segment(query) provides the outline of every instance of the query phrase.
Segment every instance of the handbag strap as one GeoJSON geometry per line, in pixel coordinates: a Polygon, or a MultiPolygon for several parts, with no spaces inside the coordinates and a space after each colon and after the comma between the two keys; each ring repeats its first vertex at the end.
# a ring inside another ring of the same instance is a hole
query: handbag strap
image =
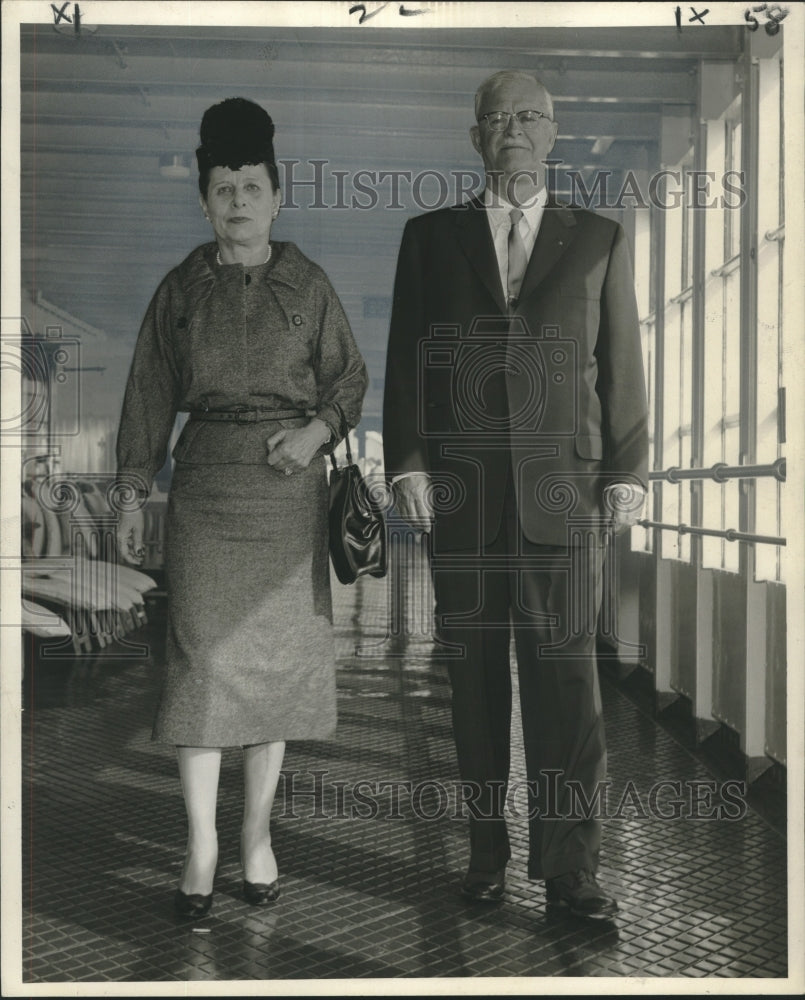
{"type": "MultiPolygon", "coordinates": [[[[349,439],[349,433],[347,433],[345,439],[347,461],[348,465],[352,465],[353,461],[349,439]]],[[[330,457],[332,468],[337,471],[338,467],[333,453],[331,451],[330,457]]]]}

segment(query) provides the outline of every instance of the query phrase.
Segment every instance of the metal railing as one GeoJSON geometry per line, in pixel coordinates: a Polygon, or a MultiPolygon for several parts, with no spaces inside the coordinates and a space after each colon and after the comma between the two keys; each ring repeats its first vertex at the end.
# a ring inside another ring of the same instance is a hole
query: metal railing
{"type": "Polygon", "coordinates": [[[741,253],[736,253],[725,261],[722,265],[710,271],[711,277],[725,277],[737,270],[741,262],[741,253]]]}
{"type": "MultiPolygon", "coordinates": [[[[763,464],[732,466],[725,463],[716,463],[711,467],[686,469],[675,467],[649,472],[649,480],[675,484],[684,480],[695,481],[711,480],[721,484],[733,479],[775,478],[778,482],[786,482],[786,458],[779,458],[773,463],[763,464]]],[[[755,544],[770,544],[780,546],[787,545],[784,537],[744,532],[734,529],[717,529],[688,525],[683,523],[674,524],[644,519],[637,522],[641,527],[694,535],[721,538],[731,542],[739,541],[755,544]]]]}
{"type": "Polygon", "coordinates": [[[738,541],[756,544],[770,544],[780,546],[787,546],[785,537],[761,535],[752,533],[742,532],[735,529],[713,529],[682,524],[673,524],[642,519],[636,523],[642,527],[676,532],[681,535],[687,534],[722,538],[732,542],[738,541]]]}
{"type": "Polygon", "coordinates": [[[723,483],[731,479],[740,479],[772,477],[783,483],[786,479],[786,458],[780,458],[769,464],[763,464],[732,466],[725,463],[716,463],[712,467],[705,469],[673,467],[663,470],[649,471],[649,480],[676,483],[683,480],[712,480],[716,482],[723,483]]]}

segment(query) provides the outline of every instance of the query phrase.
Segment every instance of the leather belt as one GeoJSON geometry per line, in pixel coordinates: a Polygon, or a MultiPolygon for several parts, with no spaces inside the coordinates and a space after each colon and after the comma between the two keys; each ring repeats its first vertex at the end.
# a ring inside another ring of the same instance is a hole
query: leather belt
{"type": "Polygon", "coordinates": [[[190,419],[208,421],[225,421],[240,424],[264,422],[315,416],[316,410],[291,409],[281,410],[258,408],[240,407],[227,410],[190,410],[190,419]]]}

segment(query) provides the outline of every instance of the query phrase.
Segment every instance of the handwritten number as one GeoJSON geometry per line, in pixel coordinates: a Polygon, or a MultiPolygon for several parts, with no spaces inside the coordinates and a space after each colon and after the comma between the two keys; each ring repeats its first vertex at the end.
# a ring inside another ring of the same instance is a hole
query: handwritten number
{"type": "Polygon", "coordinates": [[[72,18],[65,12],[69,5],[69,0],[58,9],[55,4],[51,3],[50,5],[54,15],[54,24],[59,25],[63,20],[70,24],[74,24],[75,35],[79,35],[81,30],[81,14],[79,4],[74,4],[74,17],[72,18]]]}
{"type": "Polygon", "coordinates": [[[68,23],[72,23],[71,17],[64,12],[69,5],[69,2],[65,2],[60,8],[56,8],[55,4],[51,3],[51,8],[54,13],[54,23],[59,24],[62,20],[66,20],[68,23]]]}
{"type": "Polygon", "coordinates": [[[388,6],[390,0],[386,0],[386,2],[381,4],[381,5],[372,11],[367,13],[366,4],[356,4],[351,7],[349,11],[350,15],[359,11],[361,12],[358,23],[362,24],[367,20],[375,16],[388,6]]]}
{"type": "MultiPolygon", "coordinates": [[[[360,12],[358,24],[362,24],[382,11],[389,5],[390,0],[385,1],[371,11],[367,11],[366,5],[362,3],[353,4],[349,9],[349,15],[360,12]]],[[[398,12],[398,16],[413,16],[425,14],[431,12],[427,9],[407,9],[404,4],[400,4],[398,12]]]]}
{"type": "Polygon", "coordinates": [[[359,18],[358,23],[363,24],[366,18],[366,9],[365,5],[361,4],[353,5],[349,10],[349,16],[357,12],[361,12],[359,18]]]}
{"type": "MultiPolygon", "coordinates": [[[[709,14],[709,8],[704,9],[700,14],[693,6],[689,7],[692,16],[688,19],[688,23],[696,22],[698,23],[705,24],[704,19],[707,14],[709,14]]],[[[674,11],[676,24],[678,31],[681,31],[682,23],[682,16],[681,7],[677,6],[674,11]]]]}
{"type": "Polygon", "coordinates": [[[770,7],[766,12],[770,22],[765,25],[765,29],[768,35],[773,36],[779,32],[780,28],[780,22],[788,15],[788,9],[776,4],[770,7]]]}
{"type": "Polygon", "coordinates": [[[746,10],[744,16],[747,23],[748,30],[755,32],[760,26],[759,20],[752,15],[755,13],[765,13],[767,20],[764,26],[766,33],[770,36],[776,35],[780,29],[780,24],[785,18],[789,12],[787,8],[784,8],[777,4],[769,5],[765,3],[746,10]]]}

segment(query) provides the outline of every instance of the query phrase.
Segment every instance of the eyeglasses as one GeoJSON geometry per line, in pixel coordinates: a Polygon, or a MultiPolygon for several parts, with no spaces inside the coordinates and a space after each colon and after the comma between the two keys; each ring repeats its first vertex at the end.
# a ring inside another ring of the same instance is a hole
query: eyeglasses
{"type": "Polygon", "coordinates": [[[515,117],[524,130],[534,130],[539,127],[541,121],[553,122],[553,119],[541,111],[530,109],[512,113],[501,111],[492,112],[481,115],[479,120],[486,122],[491,131],[502,132],[508,128],[511,118],[515,117]]]}

